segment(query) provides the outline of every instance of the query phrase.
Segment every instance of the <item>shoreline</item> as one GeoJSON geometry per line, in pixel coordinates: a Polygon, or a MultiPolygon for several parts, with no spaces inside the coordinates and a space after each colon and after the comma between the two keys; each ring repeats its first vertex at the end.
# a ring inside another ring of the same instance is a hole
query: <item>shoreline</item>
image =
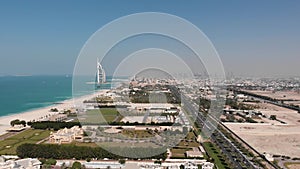
{"type": "MultiPolygon", "coordinates": [[[[68,98],[64,99],[66,100],[61,100],[50,103],[46,105],[40,107],[30,108],[26,110],[17,112],[12,112],[5,115],[1,115],[0,118],[10,116],[17,115],[23,113],[30,112],[32,111],[41,109],[57,105],[63,104],[64,101],[72,100],[74,98],[70,97],[68,98]]],[[[49,111],[51,109],[50,107],[49,111]]]]}
{"type": "Polygon", "coordinates": [[[52,108],[56,108],[60,111],[66,109],[70,109],[75,108],[82,105],[84,100],[90,99],[100,94],[104,93],[109,90],[104,89],[102,90],[96,91],[90,94],[85,95],[81,96],[75,97],[72,96],[72,98],[60,101],[59,102],[61,104],[55,104],[56,102],[48,106],[38,108],[21,112],[13,114],[2,116],[0,118],[0,135],[7,133],[7,129],[11,127],[10,124],[11,121],[17,119],[21,120],[25,120],[26,122],[36,120],[43,120],[46,116],[58,114],[60,112],[50,112],[51,107],[52,108]]]}

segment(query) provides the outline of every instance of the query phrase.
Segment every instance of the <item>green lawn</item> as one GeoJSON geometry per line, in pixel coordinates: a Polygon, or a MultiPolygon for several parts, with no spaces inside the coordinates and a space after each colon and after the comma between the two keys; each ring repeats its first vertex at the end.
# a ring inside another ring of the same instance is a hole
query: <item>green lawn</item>
{"type": "Polygon", "coordinates": [[[123,135],[128,137],[131,138],[148,138],[153,137],[156,135],[150,132],[151,131],[141,130],[129,130],[123,129],[122,132],[123,135]]]}
{"type": "Polygon", "coordinates": [[[157,148],[161,147],[156,145],[156,144],[148,142],[147,143],[143,142],[137,143],[129,143],[125,141],[123,142],[100,142],[96,144],[99,145],[101,147],[107,147],[105,148],[110,147],[133,147],[131,146],[138,147],[148,147],[157,148]]]}
{"type": "Polygon", "coordinates": [[[96,124],[108,122],[112,122],[116,120],[116,119],[120,119],[120,115],[121,116],[118,111],[114,108],[102,108],[99,110],[90,110],[83,114],[78,115],[78,118],[80,122],[87,123],[94,123],[96,124]]]}
{"type": "Polygon", "coordinates": [[[300,162],[288,162],[284,163],[284,166],[289,169],[291,168],[295,168],[300,167],[300,162]]]}
{"type": "Polygon", "coordinates": [[[171,149],[172,154],[172,158],[181,158],[185,157],[185,152],[192,149],[194,147],[199,147],[200,145],[196,140],[196,134],[195,136],[194,132],[190,132],[188,133],[187,133],[186,137],[179,142],[177,146],[171,149]]]}
{"type": "Polygon", "coordinates": [[[177,148],[175,147],[170,150],[172,154],[172,158],[183,158],[187,156],[185,155],[186,151],[191,150],[191,148],[177,148]]]}
{"type": "Polygon", "coordinates": [[[7,154],[16,154],[16,148],[20,145],[26,143],[35,143],[48,137],[50,133],[50,131],[46,130],[42,130],[28,129],[18,134],[4,140],[0,141],[0,155],[7,154]]]}
{"type": "Polygon", "coordinates": [[[189,132],[185,138],[184,140],[183,138],[183,140],[179,142],[178,147],[186,148],[191,147],[198,147],[200,145],[196,140],[197,138],[195,134],[193,133],[195,132],[189,132]]]}

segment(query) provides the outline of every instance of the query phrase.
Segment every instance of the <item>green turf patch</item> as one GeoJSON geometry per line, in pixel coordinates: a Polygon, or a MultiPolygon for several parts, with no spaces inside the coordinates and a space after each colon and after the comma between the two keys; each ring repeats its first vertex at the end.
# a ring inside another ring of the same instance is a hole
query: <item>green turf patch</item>
{"type": "Polygon", "coordinates": [[[122,117],[118,111],[114,108],[100,108],[102,109],[89,110],[85,113],[78,115],[78,118],[80,122],[84,123],[99,124],[104,123],[108,123],[121,120],[122,118],[122,117]]]}
{"type": "Polygon", "coordinates": [[[288,169],[293,168],[300,167],[300,162],[287,162],[283,164],[285,165],[284,166],[288,169]]]}
{"type": "Polygon", "coordinates": [[[30,129],[19,133],[19,134],[13,136],[4,140],[0,141],[0,155],[7,154],[16,154],[16,148],[20,145],[24,144],[25,143],[33,143],[33,144],[46,138],[49,137],[50,133],[50,131],[48,130],[40,130],[30,129]]]}
{"type": "Polygon", "coordinates": [[[154,135],[156,134],[152,132],[154,131],[146,130],[135,130],[123,129],[122,132],[123,135],[130,138],[148,138],[156,136],[154,135]]]}

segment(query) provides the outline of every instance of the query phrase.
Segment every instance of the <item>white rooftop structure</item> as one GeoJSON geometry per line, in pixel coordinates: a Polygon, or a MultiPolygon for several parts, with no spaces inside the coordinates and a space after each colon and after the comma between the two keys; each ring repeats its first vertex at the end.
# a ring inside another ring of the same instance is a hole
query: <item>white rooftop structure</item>
{"type": "Polygon", "coordinates": [[[213,169],[214,168],[214,164],[209,162],[204,162],[202,166],[202,169],[213,169]]]}
{"type": "Polygon", "coordinates": [[[184,164],[184,168],[187,169],[198,169],[198,165],[194,163],[190,162],[188,162],[184,164]]]}
{"type": "Polygon", "coordinates": [[[273,156],[271,154],[265,153],[267,154],[264,154],[267,160],[273,162],[274,160],[273,156]]]}
{"type": "Polygon", "coordinates": [[[0,164],[0,168],[3,169],[40,169],[41,165],[41,163],[38,159],[34,158],[25,158],[27,159],[12,160],[2,161],[1,159],[0,164]]]}
{"type": "Polygon", "coordinates": [[[67,143],[71,143],[73,141],[78,140],[82,140],[83,138],[83,129],[78,126],[73,126],[72,128],[68,129],[66,128],[59,130],[55,133],[51,132],[50,135],[49,141],[52,143],[58,143],[56,144],[67,143]]]}
{"type": "Polygon", "coordinates": [[[124,165],[121,164],[117,162],[95,162],[91,161],[93,162],[87,162],[83,163],[86,168],[106,168],[110,167],[112,169],[117,169],[124,168],[124,165]]]}
{"type": "Polygon", "coordinates": [[[11,127],[8,129],[6,130],[9,131],[13,131],[18,132],[23,130],[27,128],[25,127],[21,124],[18,125],[15,125],[11,127]]]}
{"type": "Polygon", "coordinates": [[[186,153],[187,157],[200,158],[204,157],[202,152],[200,151],[198,147],[193,147],[193,150],[186,151],[186,153]]]}

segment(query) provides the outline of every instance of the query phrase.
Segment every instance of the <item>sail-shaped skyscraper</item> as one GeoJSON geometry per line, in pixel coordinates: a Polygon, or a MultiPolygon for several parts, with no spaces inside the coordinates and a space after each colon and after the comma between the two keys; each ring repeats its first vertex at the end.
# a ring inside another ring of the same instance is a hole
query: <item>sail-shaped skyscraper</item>
{"type": "Polygon", "coordinates": [[[106,82],[106,76],[105,71],[100,63],[99,59],[97,59],[97,76],[96,78],[97,82],[97,86],[99,86],[104,83],[106,82]]]}

